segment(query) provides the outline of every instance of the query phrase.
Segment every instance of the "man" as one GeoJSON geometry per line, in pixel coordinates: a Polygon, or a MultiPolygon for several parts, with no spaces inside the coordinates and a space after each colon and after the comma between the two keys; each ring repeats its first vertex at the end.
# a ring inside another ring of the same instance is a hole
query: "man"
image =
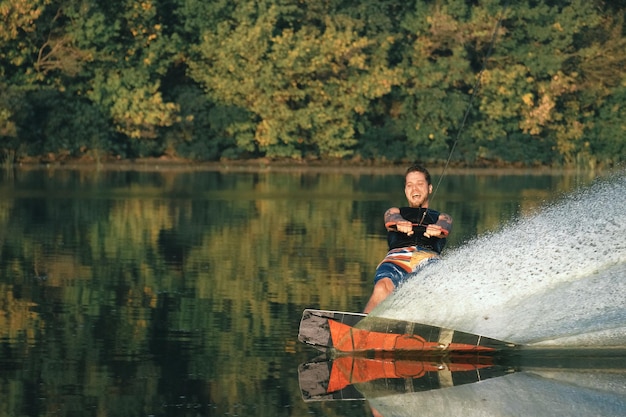
{"type": "Polygon", "coordinates": [[[376,270],[374,281],[375,285],[371,296],[363,312],[368,313],[382,301],[411,273],[420,269],[430,262],[438,258],[446,243],[446,239],[452,228],[452,218],[447,214],[438,212],[429,208],[429,198],[433,190],[430,173],[423,167],[418,165],[412,165],[405,173],[405,194],[409,207],[392,207],[385,212],[384,219],[387,232],[389,251],[376,270]]]}

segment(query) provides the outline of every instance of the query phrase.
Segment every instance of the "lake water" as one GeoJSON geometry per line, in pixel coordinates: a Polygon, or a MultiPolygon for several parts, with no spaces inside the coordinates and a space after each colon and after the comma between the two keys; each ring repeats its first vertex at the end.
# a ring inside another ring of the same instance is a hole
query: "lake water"
{"type": "MultiPolygon", "coordinates": [[[[393,172],[291,171],[215,171],[22,169],[0,171],[0,397],[0,416],[372,416],[374,412],[385,417],[434,414],[503,415],[537,415],[537,407],[526,408],[529,396],[549,415],[564,414],[566,401],[577,400],[569,415],[624,415],[626,382],[623,349],[611,357],[612,364],[570,360],[566,365],[555,356],[555,367],[532,363],[534,371],[526,372],[524,366],[490,367],[493,376],[485,381],[414,393],[361,390],[362,398],[354,400],[304,401],[299,378],[300,365],[320,361],[317,351],[296,341],[303,308],[362,311],[371,290],[374,268],[387,251],[382,216],[387,207],[404,204],[402,169],[393,172]]],[[[457,260],[478,239],[504,244],[522,241],[513,222],[552,210],[547,206],[596,181],[594,173],[501,173],[469,171],[445,174],[431,207],[451,214],[456,223],[444,255],[457,260]]],[[[624,280],[623,234],[617,235],[620,254],[605,277],[615,285],[605,289],[613,304],[606,326],[625,326],[626,302],[617,288],[624,280]]],[[[549,307],[556,298],[580,293],[579,280],[552,293],[550,285],[540,286],[542,329],[549,327],[551,313],[562,319],[562,313],[549,307]]],[[[400,290],[383,310],[389,315],[410,316],[416,289],[400,290]]],[[[482,261],[472,265],[471,274],[497,275],[498,263],[482,261]]],[[[595,212],[572,219],[593,232],[595,212]]],[[[617,186],[614,200],[601,203],[624,208],[625,197],[617,186]]],[[[535,337],[532,326],[521,327],[515,338],[535,337]]],[[[458,312],[442,309],[440,316],[460,323],[458,312]]],[[[592,309],[606,307],[595,293],[592,309]]],[[[504,309],[496,309],[500,320],[510,320],[504,309]]],[[[566,250],[561,255],[570,259],[576,254],[566,250]]],[[[524,286],[524,297],[532,297],[532,291],[524,286]]],[[[515,283],[506,293],[515,298],[515,283]]],[[[591,280],[598,279],[594,272],[585,272],[591,280]]],[[[557,232],[557,241],[570,238],[557,232]]]]}

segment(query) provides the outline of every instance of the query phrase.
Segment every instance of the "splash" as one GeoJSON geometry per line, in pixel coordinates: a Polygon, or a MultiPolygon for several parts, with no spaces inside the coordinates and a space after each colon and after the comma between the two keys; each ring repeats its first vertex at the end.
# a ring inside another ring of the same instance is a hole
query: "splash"
{"type": "Polygon", "coordinates": [[[444,261],[427,267],[403,285],[374,311],[372,315],[442,326],[517,343],[568,346],[626,346],[626,174],[622,173],[574,193],[563,200],[506,226],[502,230],[478,238],[461,247],[447,253],[444,261]]]}

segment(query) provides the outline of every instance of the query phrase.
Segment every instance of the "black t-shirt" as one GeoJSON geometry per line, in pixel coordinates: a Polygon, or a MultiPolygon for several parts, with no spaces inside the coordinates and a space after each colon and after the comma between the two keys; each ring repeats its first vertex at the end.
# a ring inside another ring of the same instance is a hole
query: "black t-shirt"
{"type": "Polygon", "coordinates": [[[437,253],[441,253],[446,243],[446,239],[433,237],[427,239],[423,234],[427,225],[436,223],[440,214],[439,212],[431,209],[404,207],[400,209],[400,215],[405,219],[415,224],[420,224],[423,226],[413,226],[414,232],[412,236],[399,232],[389,230],[387,235],[389,250],[399,248],[411,246],[418,246],[425,249],[431,250],[437,253]]]}

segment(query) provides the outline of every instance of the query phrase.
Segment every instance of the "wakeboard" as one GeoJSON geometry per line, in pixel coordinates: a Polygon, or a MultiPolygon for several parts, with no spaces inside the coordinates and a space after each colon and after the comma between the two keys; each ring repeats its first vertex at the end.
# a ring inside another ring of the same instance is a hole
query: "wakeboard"
{"type": "Polygon", "coordinates": [[[515,344],[474,334],[436,326],[372,316],[360,313],[310,309],[305,309],[301,319],[298,337],[299,341],[324,352],[332,352],[338,354],[381,354],[386,352],[397,354],[411,352],[430,355],[445,354],[452,352],[471,352],[480,353],[495,352],[514,348],[515,344]]]}

